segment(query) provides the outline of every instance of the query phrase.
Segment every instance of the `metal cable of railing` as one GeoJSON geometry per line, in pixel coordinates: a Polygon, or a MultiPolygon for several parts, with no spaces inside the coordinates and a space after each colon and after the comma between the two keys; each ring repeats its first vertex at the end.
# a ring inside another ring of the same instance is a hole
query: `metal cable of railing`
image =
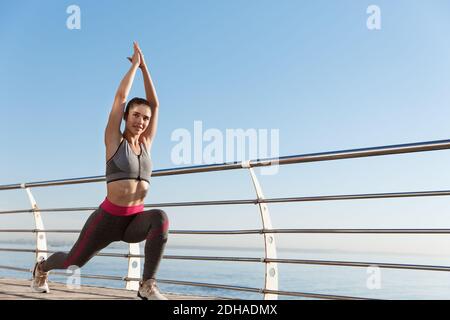
{"type": "MultiPolygon", "coordinates": [[[[264,238],[265,258],[213,257],[205,257],[191,256],[190,259],[212,259],[217,258],[232,261],[262,262],[266,265],[265,284],[264,289],[255,289],[262,293],[265,299],[276,299],[283,291],[278,291],[278,274],[277,263],[289,263],[349,266],[371,266],[375,263],[361,262],[331,261],[289,259],[277,259],[274,235],[278,233],[317,233],[390,234],[450,234],[450,229],[276,229],[272,228],[267,203],[274,203],[369,199],[438,196],[445,196],[450,195],[450,190],[434,191],[385,193],[372,194],[338,195],[303,197],[277,198],[268,199],[264,197],[261,186],[252,168],[256,167],[357,158],[450,149],[450,140],[433,141],[356,149],[298,155],[219,164],[205,165],[157,170],[153,171],[152,176],[163,176],[240,169],[248,169],[257,195],[257,199],[181,202],[164,203],[145,205],[147,207],[166,207],[212,205],[256,204],[260,211],[263,228],[254,230],[205,230],[201,231],[191,230],[170,230],[174,234],[193,234],[197,235],[212,234],[228,235],[245,234],[261,234],[264,238]]],[[[62,185],[99,182],[105,181],[104,176],[87,177],[4,185],[0,185],[0,190],[25,189],[28,195],[32,208],[28,210],[14,210],[0,211],[0,214],[33,213],[35,222],[35,229],[5,229],[0,232],[31,232],[36,233],[36,259],[53,251],[47,250],[46,234],[50,232],[61,232],[74,233],[80,230],[45,230],[40,212],[76,211],[95,210],[97,207],[59,208],[39,209],[30,189],[34,187],[46,187],[62,185]]],[[[129,259],[129,266],[128,275],[122,279],[128,282],[125,288],[135,290],[139,279],[139,261],[140,257],[138,244],[130,244],[128,255],[122,255],[129,259]]],[[[436,266],[378,263],[379,267],[441,271],[449,271],[447,266],[436,266]]],[[[336,298],[342,299],[359,297],[351,297],[327,295],[320,295],[309,293],[295,293],[299,296],[336,298]]],[[[175,256],[165,256],[174,259],[189,259],[189,257],[175,256]]],[[[106,256],[116,256],[113,254],[98,254],[106,256]]],[[[6,250],[11,250],[7,248],[0,248],[6,250]]]]}
{"type": "MultiPolygon", "coordinates": [[[[269,290],[265,289],[256,288],[240,286],[206,283],[174,280],[162,279],[158,278],[158,282],[168,284],[183,286],[189,286],[210,288],[235,291],[240,291],[256,293],[267,293],[286,296],[292,296],[309,298],[328,299],[353,300],[373,300],[369,298],[336,295],[320,294],[300,292],[290,291],[269,290]]],[[[99,279],[103,280],[126,281],[139,281],[141,278],[132,278],[115,276],[97,275],[90,275],[84,274],[79,276],[80,278],[99,279]]],[[[6,269],[21,272],[31,272],[31,270],[26,268],[22,268],[0,265],[0,269],[6,269]]],[[[61,272],[56,272],[52,271],[52,275],[69,276],[67,273],[61,272]]]]}
{"type": "MultiPolygon", "coordinates": [[[[262,203],[273,203],[296,202],[332,201],[343,200],[383,199],[388,198],[422,197],[442,196],[446,196],[450,195],[450,190],[444,190],[440,191],[403,192],[387,193],[364,194],[344,195],[313,196],[305,197],[276,198],[262,199],[252,199],[230,200],[208,201],[184,202],[163,203],[147,204],[144,206],[153,208],[158,207],[175,207],[196,206],[219,205],[255,204],[262,203]]],[[[80,211],[92,211],[98,208],[96,207],[68,207],[64,208],[39,208],[38,212],[57,212],[80,211]]],[[[12,210],[0,211],[0,214],[33,213],[36,209],[24,209],[20,210],[12,210]]]]}
{"type": "MultiPolygon", "coordinates": [[[[317,265],[338,266],[363,267],[371,267],[376,266],[380,268],[399,269],[421,270],[432,271],[450,271],[450,266],[437,266],[429,265],[407,264],[394,263],[376,262],[342,261],[320,260],[298,259],[270,259],[250,257],[218,256],[220,257],[206,256],[191,256],[169,255],[164,255],[162,259],[185,260],[216,261],[243,262],[264,263],[268,260],[272,262],[292,264],[300,264],[317,265]]],[[[127,258],[131,257],[136,258],[145,258],[145,255],[118,254],[116,253],[99,253],[95,256],[112,257],[118,257],[127,258]]],[[[35,253],[40,251],[33,249],[0,248],[0,251],[11,252],[20,252],[35,253]]],[[[46,253],[54,253],[58,251],[47,250],[46,253]]]]}
{"type": "MultiPolygon", "coordinates": [[[[247,230],[170,230],[169,234],[207,235],[237,235],[260,234],[272,233],[289,234],[308,234],[312,233],[327,234],[334,234],[338,233],[351,234],[450,234],[450,229],[251,229],[247,230]]],[[[39,233],[43,232],[50,233],[78,233],[82,230],[76,229],[9,229],[0,229],[0,233],[4,232],[7,233],[39,233]]],[[[39,250],[43,252],[45,250],[39,250]]]]}
{"type": "MultiPolygon", "coordinates": [[[[398,154],[450,149],[450,140],[437,140],[433,141],[384,146],[354,149],[326,152],[296,155],[262,159],[251,160],[246,162],[250,167],[254,167],[291,164],[335,160],[398,154]]],[[[230,162],[232,163],[215,164],[192,166],[178,168],[162,169],[153,171],[152,176],[153,177],[217,171],[224,170],[242,169],[243,162],[230,162]]],[[[0,185],[0,190],[6,190],[39,187],[84,183],[105,182],[105,176],[88,177],[64,179],[4,185],[0,185]]]]}

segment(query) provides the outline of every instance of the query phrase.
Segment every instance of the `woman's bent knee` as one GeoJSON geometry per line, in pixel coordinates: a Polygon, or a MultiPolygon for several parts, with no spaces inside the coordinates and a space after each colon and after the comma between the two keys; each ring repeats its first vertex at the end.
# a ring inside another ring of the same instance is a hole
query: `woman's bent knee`
{"type": "Polygon", "coordinates": [[[161,212],[161,223],[163,228],[163,232],[167,232],[167,231],[169,227],[169,220],[168,216],[164,210],[160,210],[161,212]]]}
{"type": "Polygon", "coordinates": [[[167,214],[164,210],[160,209],[152,209],[154,216],[155,214],[156,219],[162,227],[163,225],[164,227],[164,229],[168,229],[169,221],[168,215],[167,214]]]}

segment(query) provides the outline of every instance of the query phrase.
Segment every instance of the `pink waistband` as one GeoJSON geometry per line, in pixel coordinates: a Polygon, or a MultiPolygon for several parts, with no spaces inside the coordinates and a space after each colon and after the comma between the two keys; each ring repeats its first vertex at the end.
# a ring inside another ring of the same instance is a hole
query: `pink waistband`
{"type": "Polygon", "coordinates": [[[105,196],[105,200],[101,203],[100,207],[104,210],[113,215],[122,216],[127,216],[139,213],[143,211],[144,211],[144,206],[143,204],[139,205],[129,206],[121,206],[114,204],[107,199],[105,196]]]}

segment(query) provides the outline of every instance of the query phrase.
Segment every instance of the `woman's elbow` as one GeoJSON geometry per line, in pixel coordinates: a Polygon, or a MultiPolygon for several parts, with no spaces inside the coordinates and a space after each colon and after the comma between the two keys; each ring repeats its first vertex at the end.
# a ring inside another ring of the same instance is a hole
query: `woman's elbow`
{"type": "Polygon", "coordinates": [[[125,102],[127,98],[127,95],[125,93],[118,91],[115,96],[115,100],[121,103],[125,102]]]}

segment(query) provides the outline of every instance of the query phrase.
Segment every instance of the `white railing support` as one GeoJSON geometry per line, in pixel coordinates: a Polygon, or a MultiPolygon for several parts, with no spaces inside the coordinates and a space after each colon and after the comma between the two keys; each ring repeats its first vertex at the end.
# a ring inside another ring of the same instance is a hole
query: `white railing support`
{"type": "MultiPolygon", "coordinates": [[[[278,290],[278,264],[273,262],[265,262],[265,282],[264,289],[273,290],[278,290]]],[[[277,254],[275,237],[274,233],[264,233],[265,255],[265,259],[277,259],[277,254]]],[[[253,183],[258,200],[265,200],[261,186],[253,169],[250,165],[249,161],[242,162],[242,167],[248,169],[253,183]]],[[[267,204],[259,202],[258,206],[261,217],[263,229],[272,229],[270,214],[267,204]]],[[[278,294],[268,293],[264,293],[264,300],[278,300],[278,294]]]]}
{"type": "MultiPolygon", "coordinates": [[[[140,258],[138,257],[130,257],[129,255],[128,260],[128,270],[127,277],[130,278],[139,278],[141,277],[140,272],[141,272],[140,263],[140,258]]],[[[133,280],[127,280],[126,283],[126,289],[128,290],[132,290],[136,291],[139,290],[139,281],[133,280]]],[[[132,255],[140,255],[140,250],[139,243],[130,243],[129,246],[129,254],[132,255]]]]}
{"type": "MultiPolygon", "coordinates": [[[[34,221],[35,225],[35,229],[40,230],[45,230],[41,214],[39,211],[37,204],[29,188],[25,187],[25,184],[21,184],[21,187],[26,191],[33,210],[34,221]]],[[[42,258],[47,259],[47,252],[41,252],[43,251],[47,251],[47,240],[45,231],[36,232],[36,261],[40,261],[42,258]]]]}

